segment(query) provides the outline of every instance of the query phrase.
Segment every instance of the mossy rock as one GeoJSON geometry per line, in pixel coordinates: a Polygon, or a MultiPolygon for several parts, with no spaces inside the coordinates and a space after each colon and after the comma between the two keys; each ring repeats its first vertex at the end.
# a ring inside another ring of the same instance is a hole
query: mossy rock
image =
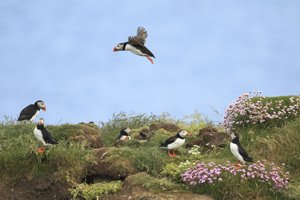
{"type": "Polygon", "coordinates": [[[146,128],[144,128],[140,130],[137,135],[134,136],[134,139],[141,140],[148,140],[153,136],[154,132],[150,131],[150,129],[146,128]]]}
{"type": "Polygon", "coordinates": [[[138,130],[137,134],[134,135],[134,139],[141,140],[150,140],[154,135],[157,131],[161,129],[166,131],[169,132],[177,132],[181,129],[178,126],[172,123],[162,122],[155,122],[157,123],[152,123],[149,128],[147,128],[143,127],[142,129],[138,130]]]}
{"type": "Polygon", "coordinates": [[[56,138],[59,140],[64,140],[76,142],[81,143],[83,143],[92,148],[99,148],[103,146],[101,138],[102,134],[101,135],[101,130],[97,125],[89,123],[82,123],[78,124],[74,124],[76,125],[70,124],[65,124],[58,126],[49,126],[49,130],[54,136],[56,138]]]}
{"type": "Polygon", "coordinates": [[[112,158],[111,149],[113,149],[113,147],[107,147],[103,148],[97,149],[94,152],[96,158],[95,161],[88,165],[87,169],[87,173],[89,176],[93,176],[99,178],[117,180],[121,180],[127,177],[128,175],[137,173],[138,171],[134,165],[132,164],[130,160],[126,159],[125,155],[123,159],[118,159],[112,158]]]}
{"type": "Polygon", "coordinates": [[[172,123],[160,122],[155,123],[151,124],[149,129],[151,132],[156,131],[160,129],[163,129],[169,132],[176,132],[180,130],[180,129],[181,128],[176,125],[172,123]]]}
{"type": "Polygon", "coordinates": [[[199,131],[198,137],[199,139],[192,141],[185,146],[187,147],[191,147],[194,145],[200,146],[202,149],[202,153],[207,153],[217,147],[222,147],[226,146],[227,135],[223,132],[219,132],[216,128],[209,126],[208,126],[201,129],[199,131]]]}

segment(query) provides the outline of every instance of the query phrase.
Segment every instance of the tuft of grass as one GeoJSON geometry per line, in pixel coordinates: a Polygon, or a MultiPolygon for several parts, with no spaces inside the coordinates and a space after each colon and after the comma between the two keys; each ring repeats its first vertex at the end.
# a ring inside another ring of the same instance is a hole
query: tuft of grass
{"type": "Polygon", "coordinates": [[[256,160],[261,159],[266,159],[271,162],[277,163],[278,164],[285,163],[287,169],[292,173],[294,172],[299,173],[298,166],[300,166],[300,147],[299,149],[300,141],[300,118],[288,123],[284,127],[278,128],[254,130],[244,130],[241,135],[242,135],[242,145],[249,150],[251,154],[256,160]]]}
{"type": "Polygon", "coordinates": [[[300,197],[300,189],[299,191],[300,183],[300,168],[299,170],[300,162],[300,147],[299,149],[300,141],[300,119],[298,118],[281,128],[277,128],[262,130],[263,134],[255,133],[259,135],[255,141],[251,144],[251,148],[255,149],[255,151],[252,151],[253,157],[259,159],[267,159],[268,161],[276,163],[278,165],[284,163],[286,170],[290,172],[290,185],[289,189],[286,193],[286,197],[293,197],[296,199],[300,197]]]}
{"type": "Polygon", "coordinates": [[[133,159],[134,163],[134,164],[138,169],[154,175],[158,175],[164,165],[165,165],[166,161],[166,154],[158,148],[157,147],[154,147],[150,148],[140,148],[136,150],[140,153],[134,155],[133,159]]]}
{"type": "Polygon", "coordinates": [[[132,114],[127,114],[121,111],[121,113],[113,115],[112,119],[105,123],[100,121],[100,125],[103,135],[103,142],[105,146],[110,146],[113,144],[121,129],[121,128],[128,127],[132,129],[135,133],[134,129],[138,130],[149,127],[151,124],[159,122],[166,122],[173,123],[177,125],[181,128],[187,130],[191,132],[196,132],[200,129],[204,127],[208,122],[204,119],[200,113],[196,112],[193,114],[187,116],[181,120],[177,120],[172,118],[166,112],[160,115],[132,114]]]}
{"type": "Polygon", "coordinates": [[[181,177],[180,175],[188,169],[192,167],[196,164],[195,162],[191,162],[188,160],[184,161],[186,162],[180,162],[179,164],[174,162],[166,164],[163,168],[161,174],[165,175],[169,177],[173,180],[177,182],[182,182],[181,177]]]}
{"type": "Polygon", "coordinates": [[[139,173],[132,176],[132,180],[131,184],[137,186],[141,186],[146,189],[149,190],[158,192],[169,191],[180,191],[184,190],[184,189],[183,185],[177,184],[166,178],[156,178],[151,176],[146,173],[139,173]]]}
{"type": "Polygon", "coordinates": [[[52,146],[50,151],[46,153],[47,160],[45,160],[44,166],[53,170],[62,176],[66,174],[67,173],[69,173],[72,178],[76,180],[80,180],[85,174],[85,170],[89,163],[93,161],[95,157],[92,151],[83,144],[72,142],[65,143],[67,142],[52,146]]]}
{"type": "Polygon", "coordinates": [[[167,158],[168,159],[166,154],[157,147],[145,147],[147,148],[142,147],[134,148],[135,149],[128,147],[122,147],[120,148],[111,148],[110,150],[110,154],[109,159],[116,161],[121,163],[126,161],[127,162],[129,161],[135,168],[141,171],[144,171],[151,174],[158,175],[162,168],[166,162],[167,158]]]}
{"type": "Polygon", "coordinates": [[[102,196],[110,193],[114,193],[120,190],[122,186],[122,182],[120,181],[110,181],[112,182],[102,183],[98,183],[87,185],[89,184],[83,183],[80,184],[74,183],[74,188],[69,189],[70,192],[72,196],[72,199],[77,199],[80,197],[85,199],[86,200],[92,200],[97,199],[102,196]]]}
{"type": "Polygon", "coordinates": [[[98,136],[100,133],[101,132],[99,127],[93,124],[63,124],[59,126],[50,125],[46,126],[49,131],[50,132],[51,132],[54,137],[59,140],[67,140],[74,136],[83,135],[83,136],[87,134],[98,136]]]}
{"type": "Polygon", "coordinates": [[[208,125],[206,124],[210,124],[212,123],[201,114],[199,112],[195,111],[194,113],[190,115],[186,115],[182,120],[180,120],[176,123],[182,130],[186,130],[192,133],[194,133],[198,132],[198,131],[206,126],[208,125]]]}
{"type": "Polygon", "coordinates": [[[100,122],[100,126],[103,133],[103,139],[104,145],[109,146],[113,144],[121,129],[126,127],[130,127],[132,129],[140,128],[146,126],[151,126],[149,125],[160,120],[163,120],[165,115],[160,116],[152,115],[148,116],[144,114],[127,114],[123,112],[117,114],[113,114],[112,119],[105,123],[104,122],[100,122]]]}

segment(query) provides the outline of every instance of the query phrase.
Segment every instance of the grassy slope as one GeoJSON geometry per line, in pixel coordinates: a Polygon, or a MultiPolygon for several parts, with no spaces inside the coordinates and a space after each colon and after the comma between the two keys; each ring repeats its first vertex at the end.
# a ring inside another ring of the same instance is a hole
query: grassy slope
{"type": "Polygon", "coordinates": [[[54,128],[53,136],[59,139],[60,143],[57,145],[49,147],[44,155],[40,154],[36,151],[40,144],[36,140],[33,135],[34,124],[17,124],[9,122],[9,123],[0,123],[0,171],[2,172],[0,175],[1,180],[0,184],[4,185],[16,182],[16,181],[24,179],[31,179],[35,177],[42,176],[49,174],[54,173],[59,177],[64,176],[65,178],[66,172],[72,173],[73,176],[77,178],[82,175],[81,172],[84,168],[88,160],[92,158],[91,150],[83,144],[67,141],[68,137],[78,133],[73,130],[81,130],[81,125],[64,125],[57,127],[49,127],[50,132],[54,128]]]}
{"type": "MultiPolygon", "coordinates": [[[[299,144],[300,146],[300,120],[299,118],[295,120],[288,123],[284,126],[280,128],[275,128],[259,130],[254,127],[254,129],[247,129],[240,132],[241,137],[240,140],[242,145],[255,160],[266,160],[270,163],[274,162],[276,166],[281,166],[283,162],[285,165],[285,169],[290,172],[290,186],[288,190],[284,192],[284,196],[277,197],[280,199],[300,199],[300,151],[299,144]]],[[[214,161],[218,162],[228,160],[235,162],[235,160],[231,154],[228,146],[226,151],[226,149],[218,154],[218,153],[210,155],[204,160],[209,161],[214,156],[214,161]]],[[[261,195],[259,199],[274,199],[274,197],[270,197],[261,195]]]]}
{"type": "MultiPolygon", "coordinates": [[[[0,175],[1,185],[11,184],[20,179],[29,179],[45,174],[54,174],[58,177],[65,179],[66,175],[74,181],[78,181],[84,172],[86,165],[94,160],[92,149],[81,143],[68,141],[69,136],[80,134],[83,129],[82,125],[72,125],[50,126],[49,128],[55,137],[61,140],[61,144],[49,148],[47,155],[47,160],[42,162],[43,157],[35,152],[38,145],[32,133],[34,126],[33,124],[18,124],[6,122],[0,124],[0,170],[2,173],[0,175]]],[[[228,160],[234,162],[236,161],[231,154],[228,146],[223,149],[216,149],[208,155],[199,155],[195,156],[188,154],[188,150],[182,147],[179,151],[180,155],[174,158],[169,158],[164,150],[158,147],[161,141],[174,134],[160,129],[149,142],[143,143],[132,141],[126,143],[122,146],[117,148],[113,147],[109,148],[109,160],[116,161],[129,160],[138,170],[147,172],[151,177],[150,182],[143,181],[141,176],[137,176],[136,184],[139,184],[147,190],[192,190],[192,188],[188,187],[180,182],[178,167],[180,163],[189,160],[193,162],[201,161],[206,162],[213,161],[219,163],[224,163],[228,160]],[[159,184],[164,187],[158,187],[159,184]]],[[[277,165],[286,164],[286,168],[291,174],[290,187],[288,191],[283,193],[278,199],[295,199],[300,198],[300,150],[299,146],[300,142],[300,117],[280,128],[266,129],[258,129],[254,127],[240,130],[241,142],[255,160],[268,160],[268,162],[273,162],[277,165]]],[[[117,134],[119,129],[126,126],[133,128],[134,135],[143,127],[148,127],[152,122],[161,120],[166,121],[165,116],[163,119],[151,116],[149,117],[145,116],[129,117],[122,115],[116,117],[102,128],[103,135],[102,139],[106,146],[110,146],[117,134]]],[[[202,127],[205,123],[197,118],[197,122],[187,123],[177,122],[180,127],[184,127],[185,129],[196,130],[202,127]]],[[[263,193],[256,196],[256,199],[275,199],[270,193],[263,193]]],[[[217,199],[223,199],[211,191],[201,191],[201,193],[209,193],[217,199]]],[[[238,197],[235,199],[242,199],[244,194],[240,190],[242,198],[238,197]]],[[[225,192],[234,192],[229,189],[225,192]]],[[[223,188],[230,188],[230,185],[223,188]]]]}

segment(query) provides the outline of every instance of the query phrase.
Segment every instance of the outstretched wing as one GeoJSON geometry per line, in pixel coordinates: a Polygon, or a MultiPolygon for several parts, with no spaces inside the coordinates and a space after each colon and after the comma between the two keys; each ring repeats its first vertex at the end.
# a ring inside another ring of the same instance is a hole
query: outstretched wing
{"type": "Polygon", "coordinates": [[[148,37],[147,32],[144,27],[138,27],[137,31],[137,35],[135,36],[130,36],[128,39],[128,41],[135,42],[140,43],[138,44],[144,45],[146,41],[147,35],[148,37]]]}

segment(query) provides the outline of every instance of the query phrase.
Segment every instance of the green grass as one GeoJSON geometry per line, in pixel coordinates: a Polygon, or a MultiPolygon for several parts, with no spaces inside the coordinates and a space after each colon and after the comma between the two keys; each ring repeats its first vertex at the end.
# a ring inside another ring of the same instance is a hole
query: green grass
{"type": "Polygon", "coordinates": [[[131,162],[138,170],[146,172],[152,175],[159,175],[164,165],[169,162],[172,162],[173,159],[169,158],[166,150],[159,147],[160,143],[168,137],[174,133],[169,133],[163,130],[159,130],[148,142],[136,144],[135,143],[133,147],[131,141],[128,141],[129,145],[125,143],[123,147],[116,148],[112,148],[110,154],[111,154],[110,158],[116,160],[122,161],[123,160],[130,160],[131,162]]]}
{"type": "MultiPolygon", "coordinates": [[[[126,141],[119,147],[111,147],[121,128],[129,126],[135,135],[141,128],[149,128],[150,124],[161,121],[174,123],[183,129],[196,133],[208,123],[199,116],[195,114],[186,121],[182,120],[174,120],[167,116],[128,115],[121,113],[115,116],[108,122],[102,124],[100,128],[94,125],[76,124],[78,125],[66,124],[55,126],[46,126],[53,136],[60,140],[59,144],[48,148],[44,155],[36,153],[36,149],[40,145],[33,135],[34,124],[16,123],[8,120],[0,123],[0,181],[2,185],[15,182],[22,179],[30,179],[47,174],[54,174],[59,177],[73,182],[73,195],[83,196],[83,193],[90,196],[85,196],[86,200],[108,192],[117,192],[112,188],[122,188],[111,185],[87,185],[80,182],[86,170],[87,165],[96,161],[95,155],[86,142],[77,142],[71,139],[79,135],[90,135],[101,138],[108,153],[104,159],[120,170],[119,174],[125,174],[121,170],[129,170],[125,167],[132,167],[135,171],[146,172],[137,174],[134,178],[134,184],[148,190],[161,192],[166,191],[175,191],[187,188],[195,193],[208,194],[217,199],[261,199],[265,200],[272,199],[300,199],[300,124],[300,118],[287,119],[278,127],[271,128],[253,125],[239,128],[240,141],[242,145],[255,160],[266,160],[278,166],[285,162],[285,169],[290,172],[290,186],[288,190],[277,193],[269,187],[261,186],[259,191],[256,182],[239,182],[239,179],[230,178],[214,187],[194,187],[183,185],[179,175],[197,162],[212,162],[223,164],[227,161],[236,162],[229,149],[229,144],[222,148],[218,148],[205,155],[193,155],[188,153],[189,149],[182,147],[177,150],[178,157],[169,157],[166,150],[159,148],[160,143],[176,133],[160,130],[156,131],[151,139],[143,142],[136,140],[126,141]],[[110,188],[109,191],[103,188],[110,188]]],[[[187,139],[186,143],[197,138],[195,135],[187,139]]],[[[223,128],[217,126],[218,130],[223,128]]]]}
{"type": "MultiPolygon", "coordinates": [[[[82,144],[61,140],[59,144],[47,147],[45,153],[41,154],[37,152],[37,149],[40,145],[33,135],[34,124],[26,123],[17,123],[19,124],[10,123],[2,124],[0,126],[0,136],[1,144],[0,155],[0,172],[1,183],[5,185],[6,184],[13,183],[21,179],[30,179],[47,174],[56,173],[64,176],[67,172],[71,172],[74,178],[79,178],[86,165],[93,157],[91,151],[82,144]]],[[[53,136],[58,136],[54,131],[53,136]]],[[[65,133],[69,130],[65,129],[65,133]]]]}
{"type": "MultiPolygon", "coordinates": [[[[196,112],[181,119],[174,119],[169,116],[169,114],[165,113],[158,115],[133,114],[128,114],[122,112],[114,115],[107,123],[101,122],[100,125],[103,135],[102,135],[104,146],[111,146],[114,142],[119,133],[122,128],[129,127],[132,131],[133,136],[134,135],[139,133],[137,132],[143,128],[149,128],[150,125],[157,122],[167,122],[175,124],[182,129],[195,133],[200,129],[206,126],[210,122],[206,119],[203,118],[200,114],[196,112]]],[[[175,133],[169,133],[171,135],[175,133]]]]}
{"type": "MultiPolygon", "coordinates": [[[[299,199],[300,195],[299,185],[300,173],[299,167],[300,165],[300,118],[288,117],[284,119],[272,120],[263,124],[251,124],[246,126],[242,125],[235,129],[240,136],[240,141],[242,145],[255,160],[266,160],[270,163],[274,162],[276,166],[282,166],[282,163],[286,163],[284,169],[290,172],[290,186],[288,190],[284,191],[277,191],[272,188],[260,186],[258,190],[256,183],[241,182],[232,178],[223,183],[219,183],[214,186],[203,186],[195,187],[193,191],[203,194],[210,194],[216,199],[246,199],[250,196],[250,199],[299,199]],[[234,190],[231,189],[235,185],[234,190]]],[[[201,161],[206,162],[213,161],[219,163],[224,163],[228,160],[235,163],[235,159],[230,152],[228,145],[223,151],[215,151],[206,156],[201,158],[201,161]]],[[[272,102],[273,107],[277,105],[273,102],[280,100],[284,101],[283,102],[282,106],[289,106],[290,102],[289,97],[269,97],[265,98],[254,98],[250,101],[256,101],[261,100],[263,103],[272,102]]],[[[170,172],[172,169],[172,165],[168,165],[170,169],[166,168],[164,172],[168,175],[176,179],[176,174],[180,173],[180,171],[173,174],[170,172]]],[[[191,157],[186,159],[194,163],[194,159],[191,157]]]]}
{"type": "Polygon", "coordinates": [[[105,146],[111,146],[115,141],[119,133],[122,128],[130,127],[130,129],[134,129],[139,128],[146,126],[148,126],[153,123],[159,121],[163,120],[165,119],[165,115],[160,116],[152,115],[148,116],[144,114],[129,114],[129,115],[123,112],[117,114],[116,115],[115,113],[109,121],[105,123],[103,122],[99,123],[101,124],[101,128],[103,135],[103,142],[105,146]]]}
{"type": "Polygon", "coordinates": [[[146,189],[147,190],[155,191],[155,192],[174,191],[180,191],[185,190],[185,188],[183,184],[181,184],[175,183],[167,178],[161,178],[153,177],[146,173],[138,173],[132,177],[131,183],[132,185],[142,187],[146,189]]]}
{"type": "Polygon", "coordinates": [[[114,193],[121,189],[122,185],[122,182],[120,181],[110,181],[112,182],[102,183],[97,183],[89,185],[85,183],[81,183],[81,184],[74,183],[74,188],[69,189],[70,192],[73,198],[71,199],[77,199],[80,197],[84,198],[86,200],[93,200],[110,193],[114,193]]]}

